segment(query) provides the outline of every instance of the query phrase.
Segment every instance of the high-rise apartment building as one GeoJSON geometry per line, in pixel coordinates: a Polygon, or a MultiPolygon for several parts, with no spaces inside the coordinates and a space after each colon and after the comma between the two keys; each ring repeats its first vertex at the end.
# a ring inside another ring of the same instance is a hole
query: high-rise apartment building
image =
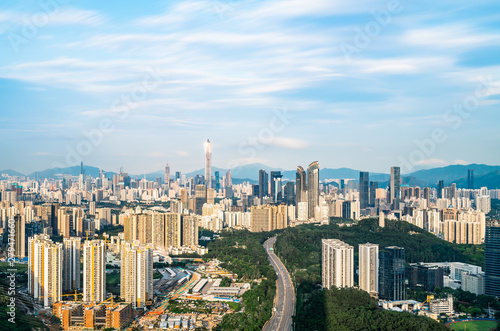
{"type": "Polygon", "coordinates": [[[25,240],[26,240],[25,233],[25,218],[18,214],[13,217],[14,223],[14,230],[15,228],[14,237],[15,240],[14,245],[14,253],[15,257],[17,257],[22,260],[26,255],[25,251],[26,247],[25,240]]]}
{"type": "Polygon", "coordinates": [[[360,172],[359,183],[359,192],[360,204],[360,208],[363,209],[367,208],[369,205],[370,200],[369,199],[369,183],[370,185],[369,176],[369,172],[360,172]]]}
{"type": "Polygon", "coordinates": [[[212,178],[211,174],[212,160],[212,155],[211,144],[209,140],[208,138],[205,144],[205,180],[206,188],[212,188],[212,178]]]}
{"type": "Polygon", "coordinates": [[[359,285],[361,289],[373,295],[378,294],[379,278],[379,245],[367,243],[368,244],[359,244],[359,285]]]}
{"type": "Polygon", "coordinates": [[[379,252],[379,297],[380,299],[392,301],[405,300],[405,265],[406,261],[404,248],[393,246],[389,246],[379,252]]]}
{"type": "Polygon", "coordinates": [[[198,244],[198,236],[199,220],[199,216],[193,215],[182,215],[182,245],[191,247],[193,250],[198,244]]]}
{"type": "Polygon", "coordinates": [[[319,165],[318,161],[313,161],[309,166],[307,172],[308,197],[308,218],[314,218],[315,213],[315,209],[319,206],[319,165]]]}
{"type": "Polygon", "coordinates": [[[85,241],[83,247],[83,302],[94,302],[98,303],[104,301],[106,298],[106,275],[105,271],[106,263],[106,256],[105,241],[96,239],[85,241]]]}
{"type": "Polygon", "coordinates": [[[28,290],[31,295],[46,308],[50,308],[52,304],[61,300],[62,290],[62,243],[54,243],[45,235],[36,235],[28,240],[28,290]]]}
{"type": "Polygon", "coordinates": [[[500,221],[490,221],[486,223],[485,250],[485,294],[491,296],[500,297],[500,221]]]}
{"type": "Polygon", "coordinates": [[[80,277],[80,268],[81,246],[81,238],[77,237],[72,237],[68,238],[63,238],[63,264],[62,269],[63,283],[62,287],[63,291],[76,290],[81,290],[80,277]]]}
{"type": "Polygon", "coordinates": [[[121,276],[120,297],[126,302],[132,303],[132,308],[143,308],[150,303],[153,297],[153,249],[151,245],[140,244],[137,242],[132,243],[124,242],[121,248],[121,276]]]}
{"type": "Polygon", "coordinates": [[[251,232],[259,232],[272,231],[276,229],[282,229],[287,227],[288,213],[286,205],[261,205],[259,206],[253,206],[251,209],[251,232]]]}
{"type": "Polygon", "coordinates": [[[331,288],[332,286],[341,287],[352,287],[354,284],[354,251],[353,247],[337,239],[322,239],[322,284],[323,288],[331,288]]]}
{"type": "Polygon", "coordinates": [[[180,247],[182,242],[182,235],[181,237],[182,225],[181,214],[171,213],[167,213],[165,216],[165,248],[172,247],[180,247]]]}

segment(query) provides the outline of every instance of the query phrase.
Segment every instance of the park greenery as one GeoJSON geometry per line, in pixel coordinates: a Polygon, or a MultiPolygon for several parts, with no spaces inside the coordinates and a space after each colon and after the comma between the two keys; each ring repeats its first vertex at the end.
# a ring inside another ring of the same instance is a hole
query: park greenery
{"type": "Polygon", "coordinates": [[[412,314],[381,310],[375,300],[371,298],[367,292],[354,288],[341,288],[343,289],[331,288],[333,289],[317,290],[309,293],[307,302],[302,306],[295,319],[295,330],[326,330],[330,331],[355,330],[448,330],[445,326],[426,317],[417,316],[412,314]]]}
{"type": "Polygon", "coordinates": [[[459,245],[447,242],[407,222],[386,220],[385,228],[379,228],[377,219],[369,219],[343,226],[336,220],[328,225],[303,225],[292,228],[287,228],[279,235],[274,249],[289,271],[295,284],[297,297],[296,316],[294,317],[295,329],[324,330],[372,329],[375,325],[377,330],[390,329],[420,330],[424,324],[428,330],[438,330],[444,326],[423,317],[379,310],[372,305],[376,302],[352,289],[346,292],[330,291],[321,291],[321,239],[339,239],[354,247],[355,265],[358,265],[358,244],[370,243],[379,244],[380,248],[391,246],[405,247],[406,263],[421,262],[436,262],[455,261],[484,266],[484,245],[459,245]],[[348,299],[353,301],[346,301],[344,307],[341,303],[348,299]]]}
{"type": "Polygon", "coordinates": [[[217,330],[245,330],[252,331],[261,330],[267,320],[271,317],[274,297],[276,290],[276,275],[273,268],[270,264],[262,244],[270,235],[269,233],[252,233],[248,231],[230,231],[223,231],[220,238],[208,244],[209,253],[203,256],[205,260],[216,259],[222,261],[221,266],[231,272],[237,274],[240,281],[247,281],[251,282],[252,286],[251,290],[245,292],[242,297],[242,302],[245,309],[237,313],[229,314],[225,315],[221,323],[217,326],[217,330]]]}

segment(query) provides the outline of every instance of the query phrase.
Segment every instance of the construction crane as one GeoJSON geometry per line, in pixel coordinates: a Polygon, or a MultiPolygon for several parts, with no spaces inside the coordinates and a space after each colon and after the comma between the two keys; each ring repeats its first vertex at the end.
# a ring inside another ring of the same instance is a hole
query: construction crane
{"type": "Polygon", "coordinates": [[[106,303],[107,301],[111,300],[110,302],[112,306],[114,304],[113,299],[114,299],[114,295],[111,295],[111,297],[99,303],[99,305],[102,304],[106,303]]]}
{"type": "Polygon", "coordinates": [[[421,303],[423,304],[429,303],[434,299],[434,295],[427,295],[427,299],[426,300],[421,303]]]}
{"type": "MultiPolygon", "coordinates": [[[[77,298],[78,295],[82,295],[83,297],[83,294],[82,293],[78,293],[75,289],[75,293],[71,294],[66,294],[60,295],[61,297],[70,296],[74,296],[74,301],[78,301],[77,298]]],[[[49,296],[41,296],[37,298],[40,299],[50,297],[55,297],[51,295],[49,296]]]]}

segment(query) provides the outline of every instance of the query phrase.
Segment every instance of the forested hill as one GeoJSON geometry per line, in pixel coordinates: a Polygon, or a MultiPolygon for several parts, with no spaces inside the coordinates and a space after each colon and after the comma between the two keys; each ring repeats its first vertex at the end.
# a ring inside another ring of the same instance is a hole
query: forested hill
{"type": "Polygon", "coordinates": [[[353,246],[356,259],[359,244],[371,243],[378,244],[382,248],[389,246],[399,246],[405,248],[406,258],[407,263],[420,262],[445,262],[450,261],[464,262],[484,266],[484,247],[480,245],[461,245],[450,243],[439,238],[434,235],[407,222],[386,220],[384,229],[379,227],[377,218],[359,221],[351,226],[339,226],[334,224],[318,226],[312,225],[303,225],[292,228],[287,228],[278,238],[276,245],[277,250],[286,261],[287,266],[302,270],[306,269],[320,277],[321,251],[321,239],[339,239],[353,246]]]}

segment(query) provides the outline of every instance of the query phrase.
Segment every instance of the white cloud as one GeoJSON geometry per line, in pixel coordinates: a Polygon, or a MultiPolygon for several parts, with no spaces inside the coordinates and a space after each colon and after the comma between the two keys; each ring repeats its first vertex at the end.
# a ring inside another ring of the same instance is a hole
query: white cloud
{"type": "Polygon", "coordinates": [[[183,157],[187,157],[191,155],[188,152],[184,151],[176,151],[176,155],[183,157]]]}
{"type": "Polygon", "coordinates": [[[276,137],[269,143],[269,144],[274,146],[291,149],[303,149],[307,147],[308,143],[302,140],[294,138],[276,137]]]}

